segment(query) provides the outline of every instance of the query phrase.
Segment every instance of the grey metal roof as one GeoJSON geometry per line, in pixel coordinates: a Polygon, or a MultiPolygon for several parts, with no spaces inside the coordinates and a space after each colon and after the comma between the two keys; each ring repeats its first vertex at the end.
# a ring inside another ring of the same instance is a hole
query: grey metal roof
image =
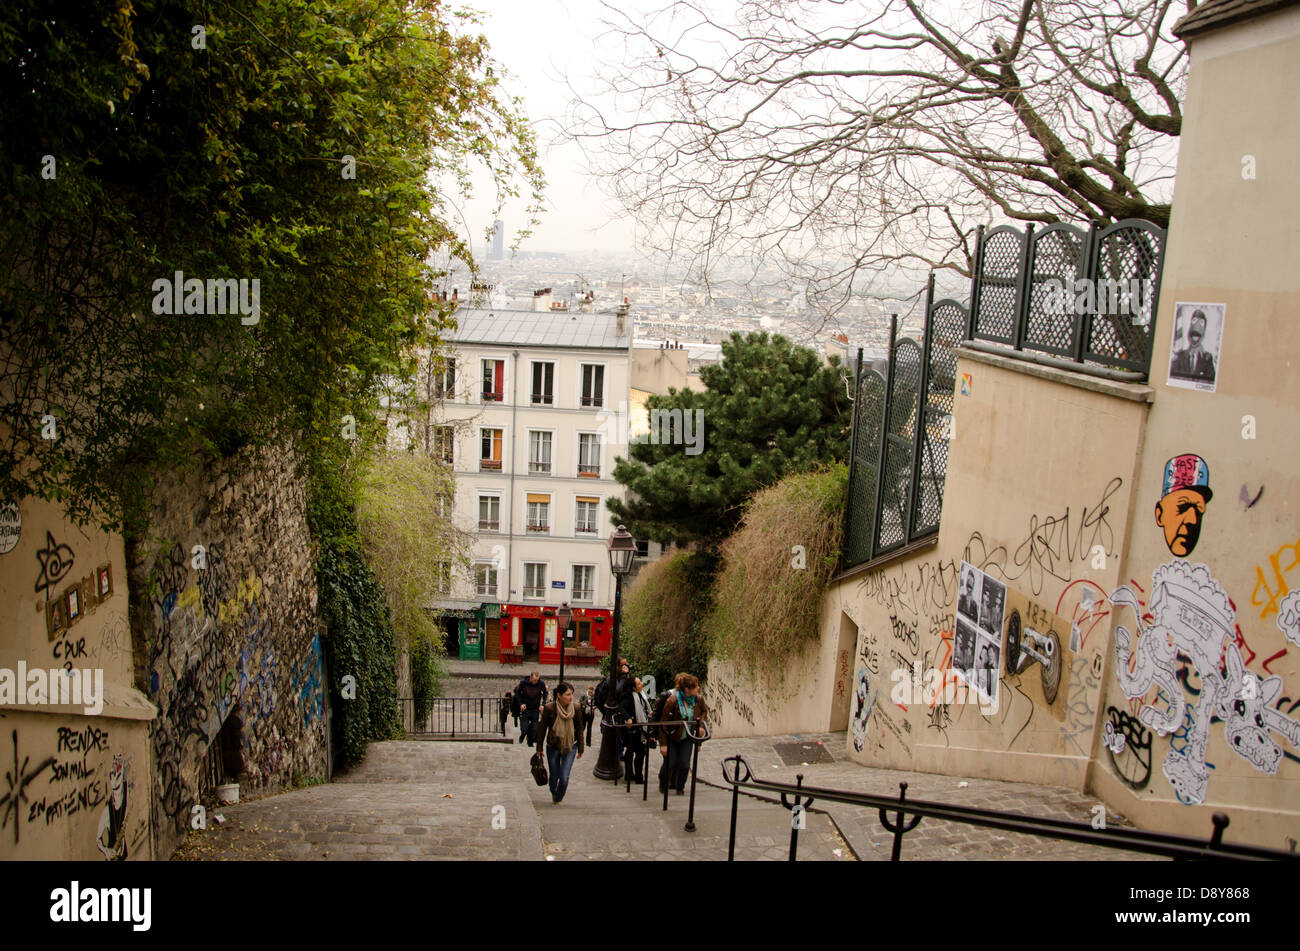
{"type": "Polygon", "coordinates": [[[625,317],[625,334],[617,334],[617,316],[612,313],[593,313],[461,308],[454,313],[459,327],[448,338],[456,343],[493,344],[562,348],[628,350],[631,343],[631,317],[625,317]]]}
{"type": "Polygon", "coordinates": [[[1175,35],[1184,40],[1221,27],[1293,5],[1299,0],[1206,0],[1175,24],[1172,31],[1175,35]]]}

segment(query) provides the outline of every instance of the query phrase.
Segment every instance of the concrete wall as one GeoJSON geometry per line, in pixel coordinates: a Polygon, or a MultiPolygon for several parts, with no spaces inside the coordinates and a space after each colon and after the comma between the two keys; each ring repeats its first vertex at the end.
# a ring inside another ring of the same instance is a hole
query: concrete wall
{"type": "Polygon", "coordinates": [[[0,846],[0,859],[146,859],[152,857],[149,798],[152,783],[147,724],[157,711],[133,685],[132,639],[129,632],[127,575],[121,536],[67,523],[57,506],[31,498],[4,513],[0,550],[14,546],[0,556],[0,682],[0,730],[0,846]],[[94,675],[103,686],[99,713],[84,702],[53,705],[48,686],[39,697],[17,693],[16,680],[20,661],[47,681],[68,671],[94,675]],[[72,620],[54,612],[65,610],[70,596],[76,596],[72,620]]]}
{"type": "Polygon", "coordinates": [[[314,547],[307,531],[304,483],[295,476],[292,456],[282,452],[243,453],[203,476],[160,486],[150,520],[151,543],[132,552],[133,627],[145,648],[143,676],[150,698],[161,709],[151,735],[156,770],[152,796],[159,857],[168,857],[189,827],[205,756],[224,724],[229,772],[237,773],[242,791],[262,791],[290,784],[297,775],[320,777],[328,774],[328,730],[325,713],[325,673],[318,621],[314,547]]]}
{"type": "Polygon", "coordinates": [[[1099,748],[1094,773],[1096,790],[1115,808],[1145,825],[1172,830],[1207,830],[1214,810],[1230,814],[1229,837],[1286,849],[1300,838],[1300,619],[1300,494],[1300,323],[1300,182],[1295,175],[1300,133],[1294,99],[1300,80],[1300,10],[1294,7],[1192,39],[1190,75],[1151,376],[1158,393],[1150,416],[1140,468],[1125,583],[1139,607],[1114,606],[1116,658],[1106,680],[1104,711],[1128,736],[1121,752],[1099,748]],[[1225,304],[1221,353],[1214,393],[1166,385],[1178,302],[1225,304]],[[1203,459],[1213,496],[1204,506],[1195,546],[1169,546],[1155,516],[1169,460],[1186,453],[1203,459]]]}
{"type": "Polygon", "coordinates": [[[822,641],[836,640],[845,619],[858,627],[848,748],[851,757],[868,764],[1084,787],[1097,722],[1104,640],[1084,617],[1083,604],[1119,580],[1134,470],[1150,393],[1147,387],[1103,384],[1075,373],[1035,367],[1033,376],[1010,360],[964,351],[958,360],[958,390],[941,528],[938,543],[876,569],[859,572],[832,586],[823,615],[822,641]],[[963,561],[1006,588],[1001,612],[988,640],[999,649],[997,685],[985,696],[970,697],[955,670],[965,670],[956,614],[963,561]],[[1046,670],[1037,661],[1018,671],[1007,671],[1005,633],[1013,612],[1022,623],[1059,643],[1059,667],[1046,670]],[[917,664],[923,681],[932,668],[948,689],[937,697],[911,691],[917,664]]]}

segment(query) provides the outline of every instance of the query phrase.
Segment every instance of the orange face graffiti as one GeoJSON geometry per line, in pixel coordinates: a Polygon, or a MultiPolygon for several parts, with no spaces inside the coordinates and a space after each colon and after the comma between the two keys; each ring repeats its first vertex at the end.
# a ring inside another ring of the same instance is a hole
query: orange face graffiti
{"type": "Polygon", "coordinates": [[[1155,505],[1155,522],[1163,529],[1166,543],[1171,553],[1179,557],[1185,557],[1192,552],[1197,543],[1206,506],[1206,499],[1196,489],[1182,489],[1165,496],[1155,505]]]}
{"type": "Polygon", "coordinates": [[[1198,541],[1207,504],[1213,498],[1209,483],[1208,466],[1202,458],[1192,453],[1172,457],[1166,464],[1164,476],[1162,498],[1156,503],[1154,513],[1156,524],[1163,530],[1167,547],[1177,557],[1185,557],[1193,551],[1198,541]]]}

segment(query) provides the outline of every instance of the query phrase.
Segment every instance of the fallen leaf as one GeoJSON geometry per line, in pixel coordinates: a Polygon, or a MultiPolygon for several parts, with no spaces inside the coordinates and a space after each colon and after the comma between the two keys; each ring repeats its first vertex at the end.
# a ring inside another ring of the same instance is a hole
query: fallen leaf
{"type": "Polygon", "coordinates": [[[453,794],[444,794],[442,798],[453,798],[453,794]]]}

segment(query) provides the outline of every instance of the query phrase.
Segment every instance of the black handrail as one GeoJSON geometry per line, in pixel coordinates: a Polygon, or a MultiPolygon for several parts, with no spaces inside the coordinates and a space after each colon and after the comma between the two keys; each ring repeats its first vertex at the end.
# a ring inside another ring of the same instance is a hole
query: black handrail
{"type": "MultiPolygon", "coordinates": [[[[1187,836],[1122,827],[1095,829],[1089,823],[1017,814],[977,807],[955,805],[918,800],[906,800],[907,782],[900,782],[900,794],[896,797],[802,785],[802,774],[795,785],[754,778],[744,757],[732,756],[722,760],[723,779],[733,787],[733,800],[728,860],[733,861],[738,800],[740,788],[782,793],[782,806],[792,810],[806,794],[825,801],[878,809],[882,825],[894,835],[891,861],[899,861],[903,837],[924,817],[1117,849],[1181,859],[1297,860],[1300,856],[1286,851],[1256,846],[1222,843],[1222,836],[1230,821],[1226,814],[1216,812],[1212,818],[1214,830],[1208,841],[1187,836]],[[896,812],[896,817],[891,823],[886,811],[896,812]],[[786,801],[786,793],[795,795],[794,803],[786,801]]],[[[791,844],[791,861],[797,846],[797,829],[793,829],[791,844]]],[[[805,809],[810,801],[802,801],[805,809]]]]}
{"type": "Polygon", "coordinates": [[[459,734],[505,736],[505,720],[501,716],[501,705],[510,703],[500,696],[494,697],[465,697],[399,698],[399,716],[405,732],[422,735],[444,735],[455,737],[459,734]]]}
{"type": "MultiPolygon", "coordinates": [[[[693,821],[699,750],[702,743],[711,738],[711,729],[706,720],[691,719],[671,721],[641,721],[607,722],[602,719],[602,729],[626,729],[639,728],[647,731],[647,739],[652,737],[654,728],[676,726],[685,726],[685,737],[692,741],[691,789],[689,798],[688,815],[685,827],[686,831],[695,831],[695,825],[693,821]],[[697,735],[693,730],[693,726],[703,729],[703,735],[697,735]]],[[[647,750],[647,760],[643,773],[643,802],[648,800],[649,759],[647,750]]],[[[625,791],[630,793],[631,781],[631,764],[628,760],[625,772],[627,781],[625,791]]],[[[662,809],[667,812],[669,792],[665,783],[662,809]]],[[[616,772],[614,782],[616,786],[618,781],[616,772]]],[[[621,718],[625,717],[624,713],[616,715],[621,718]]]]}

